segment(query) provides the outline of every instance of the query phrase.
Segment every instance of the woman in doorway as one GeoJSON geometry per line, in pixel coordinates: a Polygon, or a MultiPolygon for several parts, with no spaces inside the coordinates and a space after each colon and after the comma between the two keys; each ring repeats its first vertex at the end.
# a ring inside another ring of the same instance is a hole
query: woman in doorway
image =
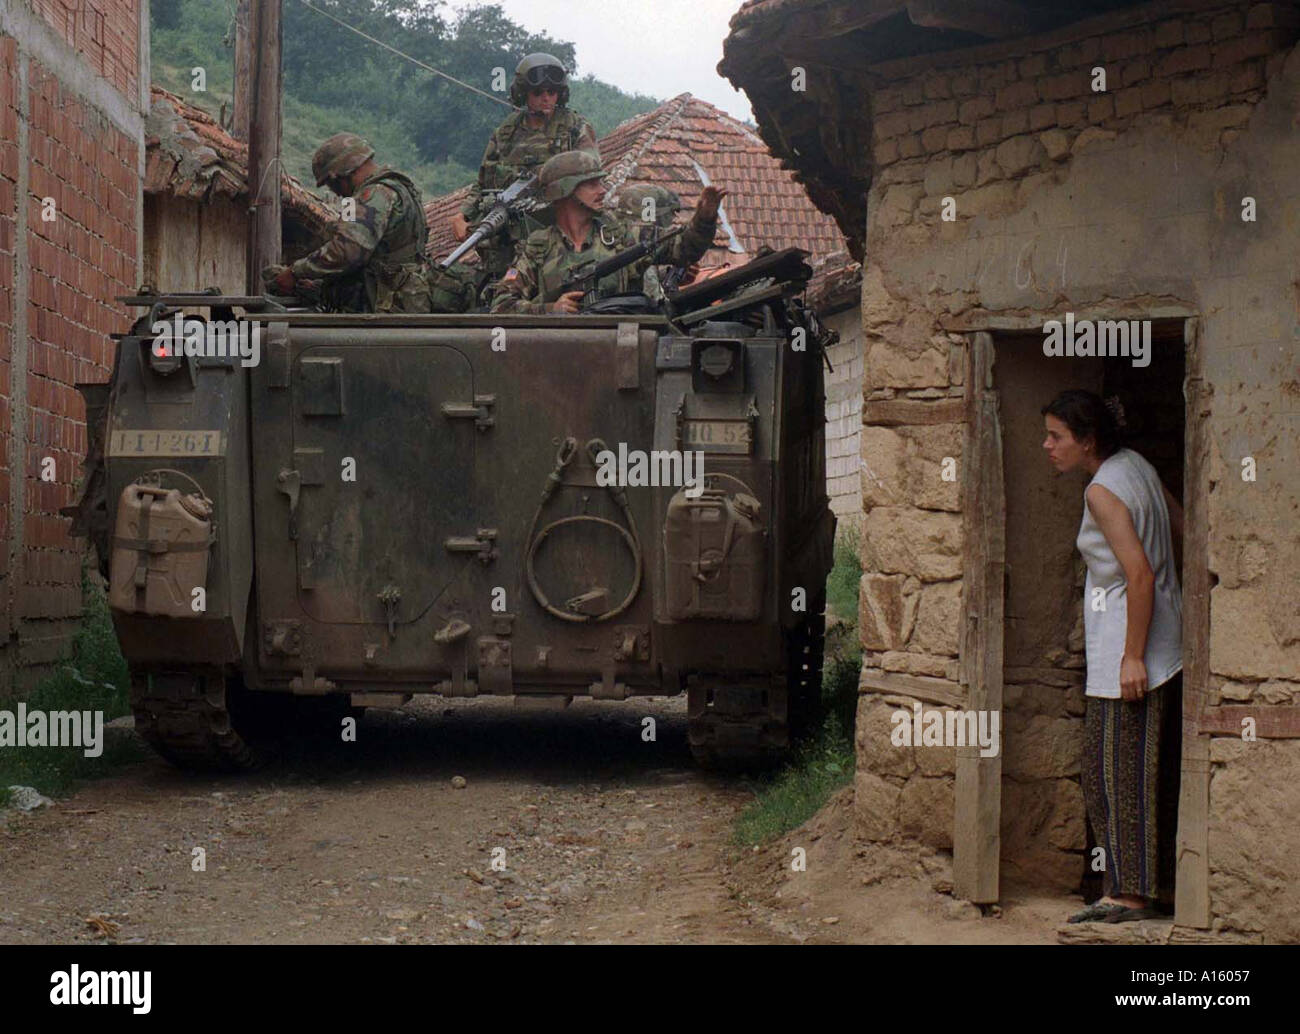
{"type": "Polygon", "coordinates": [[[1087,812],[1105,859],[1104,896],[1070,918],[1069,922],[1122,922],[1156,917],[1158,903],[1172,902],[1181,730],[1181,595],[1175,568],[1174,537],[1181,545],[1183,511],[1145,458],[1120,443],[1120,415],[1090,391],[1067,389],[1042,410],[1047,434],[1043,446],[1058,472],[1081,470],[1089,475],[1082,522],[1076,542],[1087,567],[1084,608],[1087,673],[1084,753],[1081,779],[1087,812]]]}

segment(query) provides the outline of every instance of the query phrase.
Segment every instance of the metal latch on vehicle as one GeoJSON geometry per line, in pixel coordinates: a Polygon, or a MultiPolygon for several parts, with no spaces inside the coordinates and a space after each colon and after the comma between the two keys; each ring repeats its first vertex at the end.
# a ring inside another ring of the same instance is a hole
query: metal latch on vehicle
{"type": "Polygon", "coordinates": [[[277,490],[289,497],[289,520],[288,533],[290,539],[297,539],[297,513],[301,484],[301,475],[298,470],[282,469],[277,476],[277,490]]]}
{"type": "Polygon", "coordinates": [[[472,403],[444,402],[441,406],[441,412],[447,419],[473,419],[478,429],[483,430],[495,425],[492,411],[495,404],[495,394],[475,394],[472,403]]]}
{"type": "Polygon", "coordinates": [[[498,555],[495,545],[499,530],[493,528],[479,528],[474,537],[449,537],[443,542],[447,552],[475,554],[477,558],[484,566],[494,561],[498,555]]]}

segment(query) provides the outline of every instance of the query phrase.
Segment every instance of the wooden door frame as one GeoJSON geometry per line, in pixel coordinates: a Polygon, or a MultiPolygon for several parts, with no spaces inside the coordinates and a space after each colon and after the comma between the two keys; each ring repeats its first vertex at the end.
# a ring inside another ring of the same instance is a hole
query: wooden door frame
{"type": "Polygon", "coordinates": [[[1208,845],[1208,818],[1210,775],[1210,736],[1198,724],[1209,695],[1210,582],[1208,562],[1209,393],[1203,377],[1203,354],[1199,319],[1193,316],[1184,323],[1185,359],[1185,411],[1183,597],[1183,720],[1180,795],[1178,812],[1175,923],[1180,926],[1208,928],[1210,924],[1208,845]]]}
{"type": "MultiPolygon", "coordinates": [[[[960,681],[966,688],[967,709],[1002,713],[1003,677],[1006,499],[998,396],[993,384],[994,344],[991,333],[981,331],[969,335],[965,358],[965,423],[962,460],[963,551],[960,644],[960,681]]],[[[981,904],[999,900],[1001,773],[1001,741],[996,755],[981,758],[979,745],[957,746],[953,849],[954,896],[981,904]]]]}
{"type": "MultiPolygon", "coordinates": [[[[1209,696],[1210,583],[1208,561],[1209,392],[1205,383],[1200,321],[1192,311],[1175,307],[1150,313],[1148,318],[1177,317],[1184,319],[1185,410],[1183,594],[1183,725],[1174,921],[1181,926],[1209,928],[1211,919],[1208,879],[1208,818],[1210,775],[1210,733],[1201,717],[1209,696]]],[[[992,381],[996,347],[990,332],[980,331],[966,334],[962,502],[964,526],[960,675],[969,709],[1002,709],[1005,587],[1005,484],[997,392],[992,381]]],[[[980,759],[978,749],[958,748],[954,826],[954,895],[978,903],[997,901],[1000,855],[1001,756],[980,759]]],[[[1015,317],[999,330],[1037,329],[1015,317]]]]}

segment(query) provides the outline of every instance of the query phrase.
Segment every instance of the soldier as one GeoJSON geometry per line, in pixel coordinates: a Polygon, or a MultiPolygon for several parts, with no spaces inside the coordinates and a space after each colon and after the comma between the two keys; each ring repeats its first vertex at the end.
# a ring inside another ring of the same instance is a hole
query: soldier
{"type": "MultiPolygon", "coordinates": [[[[554,225],[533,232],[518,248],[514,264],[494,287],[493,312],[550,313],[577,313],[583,296],[581,291],[560,292],[560,288],[567,275],[576,267],[594,260],[601,261],[638,242],[638,231],[601,206],[604,198],[603,173],[599,161],[586,151],[570,151],[548,160],[538,176],[544,199],[552,203],[554,225]]],[[[727,191],[711,186],[704,189],[686,231],[669,243],[658,259],[672,265],[688,265],[701,257],[713,243],[718,208],[727,191]]],[[[645,274],[655,260],[648,256],[603,280],[597,289],[606,294],[639,292],[646,288],[645,274]]]]}
{"type": "MultiPolygon", "coordinates": [[[[648,232],[648,226],[652,223],[662,232],[671,228],[677,214],[682,208],[681,199],[675,191],[656,184],[636,183],[620,187],[613,209],[623,220],[634,227],[640,226],[642,235],[648,232]]],[[[672,287],[679,288],[692,282],[699,273],[699,265],[692,263],[687,266],[658,266],[653,268],[658,287],[649,284],[652,271],[646,270],[647,294],[654,296],[671,279],[672,287]]]]}
{"type": "MultiPolygon", "coordinates": [[[[550,158],[565,151],[584,150],[599,158],[594,130],[586,120],[568,108],[569,90],[566,70],[560,60],[548,54],[538,53],[527,55],[519,64],[510,90],[510,99],[521,109],[509,115],[491,136],[480,167],[478,180],[451,225],[458,242],[468,237],[471,222],[482,220],[491,206],[484,193],[503,190],[521,176],[537,170],[550,158]]],[[[508,228],[492,242],[482,242],[477,248],[486,273],[495,280],[507,270],[518,243],[540,224],[512,219],[508,228]]]]}
{"type": "Polygon", "coordinates": [[[423,266],[427,232],[420,192],[406,175],[373,162],[374,150],[358,135],[341,132],[327,139],[316,151],[312,164],[317,186],[327,185],[336,196],[356,198],[355,218],[341,220],[329,242],[290,266],[269,266],[263,273],[264,280],[279,294],[305,293],[304,280],[316,283],[337,311],[428,311],[428,291],[423,266]]]}

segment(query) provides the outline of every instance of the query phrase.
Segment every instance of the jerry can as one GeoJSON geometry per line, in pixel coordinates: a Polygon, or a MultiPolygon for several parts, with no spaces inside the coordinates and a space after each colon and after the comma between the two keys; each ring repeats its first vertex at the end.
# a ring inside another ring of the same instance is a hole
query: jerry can
{"type": "Polygon", "coordinates": [[[212,542],[212,502],[204,496],[143,484],[130,484],[123,490],[117,510],[110,566],[109,602],[112,607],[122,612],[174,617],[195,617],[202,613],[193,609],[193,589],[206,587],[210,549],[212,542]]]}
{"type": "Polygon", "coordinates": [[[668,505],[665,523],[666,607],[669,618],[676,620],[697,618],[745,621],[761,617],[764,579],[764,530],[758,519],[760,503],[746,493],[729,494],[721,489],[706,489],[696,498],[687,497],[684,489],[676,493],[668,505]]]}

